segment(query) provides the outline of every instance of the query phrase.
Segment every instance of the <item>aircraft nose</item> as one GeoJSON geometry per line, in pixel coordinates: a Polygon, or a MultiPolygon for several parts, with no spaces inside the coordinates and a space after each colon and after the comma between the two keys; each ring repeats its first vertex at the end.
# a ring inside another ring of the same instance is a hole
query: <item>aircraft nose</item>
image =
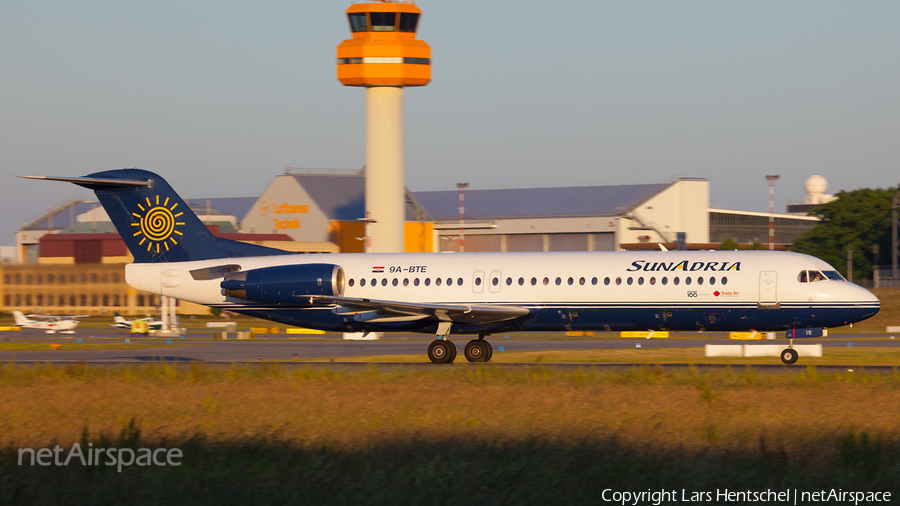
{"type": "Polygon", "coordinates": [[[853,299],[861,303],[873,306],[877,312],[881,306],[880,299],[873,293],[867,289],[856,285],[852,285],[854,288],[853,299]]]}

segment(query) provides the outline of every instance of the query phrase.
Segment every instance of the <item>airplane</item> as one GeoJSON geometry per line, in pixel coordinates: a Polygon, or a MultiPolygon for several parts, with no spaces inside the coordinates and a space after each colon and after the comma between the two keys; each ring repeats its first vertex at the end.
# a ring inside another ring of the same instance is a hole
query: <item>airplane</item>
{"type": "Polygon", "coordinates": [[[790,252],[760,251],[559,252],[507,253],[427,253],[302,255],[215,237],[160,175],[139,169],[115,169],[80,177],[20,176],[25,178],[70,182],[94,191],[132,254],[135,262],[126,266],[126,281],[133,288],[276,322],[331,332],[414,332],[435,334],[426,354],[433,363],[452,363],[458,354],[450,334],[477,335],[463,349],[470,362],[488,362],[494,351],[485,337],[495,333],[576,330],[783,331],[790,344],[781,354],[782,362],[793,365],[799,358],[792,339],[823,336],[824,329],[855,323],[874,316],[880,309],[880,300],[868,290],[846,281],[832,266],[812,256],[790,252]]]}
{"type": "Polygon", "coordinates": [[[126,329],[130,330],[134,322],[144,321],[147,322],[147,330],[158,330],[162,328],[162,324],[163,322],[152,317],[142,318],[129,321],[117,313],[114,314],[114,324],[107,324],[110,327],[126,329]]]}
{"type": "Polygon", "coordinates": [[[90,317],[90,315],[58,316],[29,314],[27,317],[20,311],[13,311],[14,320],[16,325],[22,328],[40,329],[45,330],[47,334],[54,334],[58,332],[65,334],[74,334],[74,330],[81,323],[74,318],[90,317]],[[28,318],[34,318],[37,320],[32,320],[28,318]]]}

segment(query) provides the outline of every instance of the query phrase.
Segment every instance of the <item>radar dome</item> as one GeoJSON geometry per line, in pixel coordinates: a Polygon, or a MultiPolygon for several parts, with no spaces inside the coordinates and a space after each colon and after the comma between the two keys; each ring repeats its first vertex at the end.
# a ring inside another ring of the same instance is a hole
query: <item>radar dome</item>
{"type": "Polygon", "coordinates": [[[827,190],[828,185],[827,181],[823,176],[819,175],[813,175],[806,179],[805,184],[805,189],[808,195],[823,195],[827,190]]]}

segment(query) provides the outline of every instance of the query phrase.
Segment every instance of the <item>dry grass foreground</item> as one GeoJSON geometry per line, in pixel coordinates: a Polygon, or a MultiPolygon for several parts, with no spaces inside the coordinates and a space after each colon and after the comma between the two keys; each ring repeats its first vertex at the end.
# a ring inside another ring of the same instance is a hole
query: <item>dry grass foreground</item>
{"type": "Polygon", "coordinates": [[[339,373],[314,367],[287,369],[274,365],[224,367],[151,365],[134,367],[24,366],[0,365],[0,496],[12,503],[265,504],[273,503],[420,504],[596,504],[603,489],[627,490],[816,489],[900,491],[896,477],[900,468],[900,376],[859,372],[824,375],[811,368],[795,374],[759,374],[748,368],[708,373],[662,371],[649,365],[626,373],[609,373],[589,368],[563,371],[547,367],[507,370],[486,366],[452,370],[379,372],[374,366],[363,372],[339,373]],[[17,448],[69,447],[76,442],[107,447],[180,447],[184,454],[182,467],[129,467],[120,474],[114,468],[16,466],[17,448]]]}

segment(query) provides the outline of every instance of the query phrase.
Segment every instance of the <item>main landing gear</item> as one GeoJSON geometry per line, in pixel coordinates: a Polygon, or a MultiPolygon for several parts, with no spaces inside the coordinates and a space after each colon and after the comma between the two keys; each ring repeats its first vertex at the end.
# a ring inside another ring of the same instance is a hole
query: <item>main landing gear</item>
{"type": "Polygon", "coordinates": [[[793,338],[790,341],[789,347],[783,350],[781,354],[781,358],[784,364],[790,365],[796,363],[799,357],[797,350],[793,349],[793,338]]]}
{"type": "MultiPolygon", "coordinates": [[[[449,339],[450,322],[445,325],[443,321],[439,326],[437,335],[441,337],[430,343],[428,350],[428,357],[432,363],[441,364],[452,363],[455,359],[457,355],[457,348],[449,339]]],[[[489,362],[493,353],[492,346],[488,342],[484,340],[485,335],[483,333],[479,338],[471,341],[465,346],[464,355],[469,362],[489,362]]]]}

